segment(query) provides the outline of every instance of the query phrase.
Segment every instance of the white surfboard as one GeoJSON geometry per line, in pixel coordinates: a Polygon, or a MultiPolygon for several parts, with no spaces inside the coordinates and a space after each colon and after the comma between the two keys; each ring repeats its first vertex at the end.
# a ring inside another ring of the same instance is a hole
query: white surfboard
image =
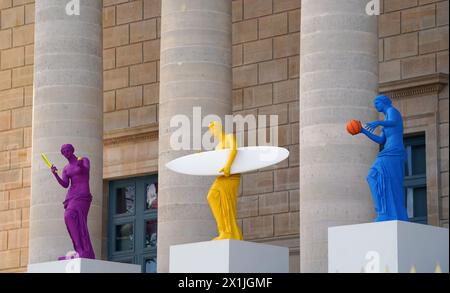
{"type": "MultiPolygon", "coordinates": [[[[167,168],[175,172],[189,175],[212,176],[224,175],[218,171],[224,167],[228,159],[230,149],[224,149],[220,150],[209,151],[192,154],[175,159],[166,164],[167,168]]],[[[289,151],[285,148],[269,146],[253,146],[238,148],[237,154],[230,171],[231,174],[235,174],[248,172],[263,168],[279,163],[289,156],[289,151]]]]}

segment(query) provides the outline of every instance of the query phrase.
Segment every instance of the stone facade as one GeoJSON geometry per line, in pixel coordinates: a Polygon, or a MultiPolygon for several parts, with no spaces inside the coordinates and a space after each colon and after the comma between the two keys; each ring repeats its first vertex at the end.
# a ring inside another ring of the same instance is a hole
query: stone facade
{"type": "MultiPolygon", "coordinates": [[[[245,239],[288,246],[291,252],[291,272],[299,271],[299,107],[300,0],[232,0],[233,14],[233,114],[279,114],[279,143],[291,151],[290,158],[276,166],[244,175],[239,198],[239,220],[245,239]]],[[[405,116],[406,134],[425,133],[427,141],[428,214],[430,224],[448,227],[448,151],[448,131],[449,119],[448,79],[436,73],[448,74],[448,0],[385,0],[379,20],[379,65],[380,91],[393,93],[395,102],[405,116]]],[[[158,168],[159,54],[160,40],[160,0],[103,0],[104,74],[104,161],[103,240],[102,257],[106,258],[106,240],[108,180],[157,173],[158,168]]],[[[30,194],[31,132],[33,89],[34,25],[34,0],[0,0],[0,271],[25,271],[28,260],[28,237],[30,194]]]]}
{"type": "Polygon", "coordinates": [[[274,114],[279,116],[279,145],[288,148],[291,154],[288,159],[275,166],[243,175],[241,183],[242,187],[238,203],[238,217],[243,229],[243,237],[248,240],[290,247],[290,271],[299,271],[299,155],[299,80],[300,26],[300,1],[244,0],[233,1],[233,113],[245,116],[249,114],[258,115],[274,114]]]}
{"type": "Polygon", "coordinates": [[[31,139],[33,87],[34,39],[34,1],[26,0],[1,0],[0,5],[0,141],[0,271],[23,271],[28,262],[28,250],[30,199],[31,148],[31,139]]]}

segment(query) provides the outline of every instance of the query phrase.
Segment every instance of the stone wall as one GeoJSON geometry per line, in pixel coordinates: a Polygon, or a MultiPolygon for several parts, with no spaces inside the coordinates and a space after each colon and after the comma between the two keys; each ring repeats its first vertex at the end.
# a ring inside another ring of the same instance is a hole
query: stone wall
{"type": "Polygon", "coordinates": [[[103,24],[104,28],[103,36],[104,40],[104,124],[105,138],[104,161],[104,178],[115,178],[148,173],[157,171],[157,158],[158,154],[157,133],[159,90],[160,20],[161,0],[140,0],[136,1],[120,0],[104,0],[103,24]]]}
{"type": "Polygon", "coordinates": [[[379,17],[380,57],[380,83],[391,81],[410,78],[437,72],[448,72],[448,1],[424,0],[390,0],[385,2],[383,14],[379,17]]]}
{"type": "Polygon", "coordinates": [[[31,140],[31,128],[33,88],[34,22],[34,0],[0,0],[0,272],[25,271],[28,260],[28,244],[30,192],[31,140]]]}
{"type": "Polygon", "coordinates": [[[133,1],[119,0],[104,0],[104,7],[104,119],[104,128],[105,132],[157,123],[157,112],[159,97],[158,82],[159,50],[160,1],[156,0],[133,1]]]}
{"type": "Polygon", "coordinates": [[[249,114],[256,115],[274,114],[279,115],[279,145],[290,149],[290,158],[274,167],[242,175],[242,185],[238,205],[238,217],[243,229],[243,239],[281,245],[290,247],[290,270],[299,272],[299,144],[299,114],[298,110],[299,90],[300,0],[233,0],[233,112],[244,116],[249,114]]]}

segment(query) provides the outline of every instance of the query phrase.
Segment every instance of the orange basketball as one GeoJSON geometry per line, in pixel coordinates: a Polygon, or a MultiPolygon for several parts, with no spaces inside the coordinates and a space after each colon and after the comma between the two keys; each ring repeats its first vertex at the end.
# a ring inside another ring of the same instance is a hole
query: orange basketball
{"type": "Polygon", "coordinates": [[[360,133],[361,131],[362,125],[361,127],[361,122],[357,120],[351,120],[347,123],[346,127],[347,131],[352,135],[355,135],[360,133]]]}

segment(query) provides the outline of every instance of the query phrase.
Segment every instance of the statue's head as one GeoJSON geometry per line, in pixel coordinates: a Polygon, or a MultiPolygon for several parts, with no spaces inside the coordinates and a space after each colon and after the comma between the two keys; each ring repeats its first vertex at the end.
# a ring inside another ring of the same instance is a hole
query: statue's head
{"type": "Polygon", "coordinates": [[[61,146],[61,153],[65,158],[69,158],[70,156],[74,154],[74,149],[73,145],[69,144],[65,144],[61,146]]]}
{"type": "Polygon", "coordinates": [[[217,121],[214,121],[210,123],[208,127],[212,135],[216,137],[220,134],[222,133],[222,127],[221,123],[217,121]]]}
{"type": "Polygon", "coordinates": [[[374,106],[378,112],[383,112],[384,109],[391,106],[392,104],[392,102],[390,98],[386,95],[379,95],[375,98],[374,102],[374,106]]]}

